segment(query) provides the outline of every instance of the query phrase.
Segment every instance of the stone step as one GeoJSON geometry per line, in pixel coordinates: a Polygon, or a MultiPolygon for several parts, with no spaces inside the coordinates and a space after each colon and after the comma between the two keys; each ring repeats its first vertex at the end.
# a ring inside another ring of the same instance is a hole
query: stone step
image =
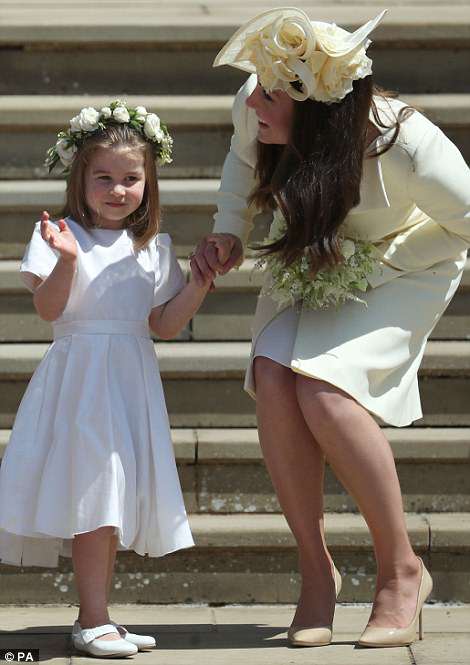
{"type": "MultiPolygon", "coordinates": [[[[187,512],[203,514],[262,513],[279,513],[280,508],[264,465],[256,429],[173,429],[172,436],[187,512]]],[[[470,512],[470,428],[422,428],[414,427],[407,429],[384,428],[384,433],[391,445],[395,458],[406,512],[470,512]]],[[[357,513],[357,506],[328,468],[325,481],[325,508],[326,512],[357,513]]],[[[0,462],[9,440],[11,430],[0,430],[0,462]]]]}
{"type": "MultiPolygon", "coordinates": [[[[214,1],[162,7],[163,3],[141,6],[130,15],[118,4],[115,12],[99,3],[84,8],[70,5],[47,5],[38,12],[36,4],[12,3],[2,8],[0,27],[0,45],[3,65],[0,94],[69,94],[102,92],[104,81],[108,90],[118,93],[171,94],[231,93],[240,85],[244,75],[233,68],[211,68],[215,54],[240,25],[260,11],[272,8],[273,3],[221,3],[214,1]]],[[[408,92],[466,92],[470,43],[470,8],[459,0],[442,7],[434,0],[424,4],[393,7],[374,34],[374,44],[371,49],[376,80],[386,87],[408,92]]],[[[333,5],[327,2],[313,10],[310,4],[304,4],[312,18],[335,22],[351,30],[372,17],[377,8],[371,7],[369,1],[358,6],[341,3],[333,5]]]]}
{"type": "MultiPolygon", "coordinates": [[[[463,428],[415,428],[405,429],[384,428],[384,433],[390,442],[396,460],[404,501],[405,510],[409,512],[453,512],[470,510],[470,430],[463,428]]],[[[246,512],[260,512],[267,513],[280,511],[271,483],[263,462],[256,429],[198,429],[196,433],[197,460],[196,465],[197,482],[198,512],[223,513],[246,512]]],[[[357,507],[328,468],[325,480],[325,510],[329,512],[357,512],[357,507]]]]}
{"type": "MultiPolygon", "coordinates": [[[[159,559],[142,558],[132,553],[122,552],[118,554],[112,602],[165,603],[218,603],[261,602],[266,603],[297,602],[300,589],[295,543],[282,515],[191,515],[190,520],[197,547],[159,559]]],[[[470,595],[470,513],[451,514],[406,514],[407,526],[412,545],[432,571],[434,582],[432,600],[469,602],[470,595]]],[[[344,581],[339,602],[365,602],[371,599],[375,582],[375,566],[370,535],[361,515],[332,513],[326,516],[326,541],[344,581]]],[[[70,559],[61,559],[59,569],[28,568],[24,569],[1,565],[2,581],[0,603],[40,603],[55,602],[76,603],[70,559]]]]}
{"type": "MultiPolygon", "coordinates": [[[[242,380],[249,353],[249,342],[170,342],[158,344],[158,354],[171,424],[176,427],[251,427],[255,425],[254,401],[242,390],[242,380]]],[[[470,342],[433,341],[428,344],[420,372],[420,385],[424,416],[417,424],[429,426],[470,426],[470,417],[468,406],[470,399],[470,342]]],[[[0,393],[1,397],[0,428],[10,428],[28,381],[47,348],[46,344],[4,344],[0,345],[0,393]]]]}
{"type": "MultiPolygon", "coordinates": [[[[247,259],[239,270],[217,279],[215,292],[209,294],[204,303],[180,339],[199,341],[239,341],[251,339],[251,327],[259,290],[262,283],[263,273],[259,270],[255,270],[255,259],[247,259]]],[[[22,282],[19,272],[20,261],[0,261],[0,342],[37,342],[52,340],[52,326],[38,317],[35,311],[31,295],[22,282]]],[[[465,340],[470,338],[470,261],[469,259],[459,290],[432,334],[430,339],[439,340],[465,340]]],[[[189,279],[188,260],[180,260],[180,265],[189,279]]]]}
{"type": "MultiPolygon", "coordinates": [[[[211,96],[127,96],[127,101],[132,105],[142,104],[150,110],[156,110],[168,124],[175,141],[174,162],[160,172],[163,178],[218,178],[227,151],[232,131],[231,116],[232,96],[225,95],[211,96]]],[[[51,96],[12,95],[0,97],[0,139],[2,143],[2,164],[0,168],[0,178],[12,179],[43,178],[48,174],[43,164],[46,151],[54,142],[59,129],[67,127],[70,119],[82,106],[89,105],[99,108],[109,102],[110,96],[51,96]]],[[[409,95],[402,98],[406,101],[422,109],[434,121],[439,124],[460,149],[470,162],[470,94],[409,95]]],[[[61,174],[53,174],[58,179],[61,174]]]]}

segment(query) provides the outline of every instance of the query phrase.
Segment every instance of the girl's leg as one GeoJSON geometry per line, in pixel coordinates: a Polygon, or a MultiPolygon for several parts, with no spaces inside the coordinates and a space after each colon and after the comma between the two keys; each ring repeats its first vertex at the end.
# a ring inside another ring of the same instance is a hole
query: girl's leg
{"type": "MultiPolygon", "coordinates": [[[[73,564],[76,583],[80,601],[79,622],[82,628],[88,628],[109,623],[109,617],[107,605],[107,593],[108,571],[110,552],[110,541],[115,527],[103,527],[91,532],[76,535],[73,541],[72,552],[73,564]]],[[[120,639],[120,636],[114,633],[109,633],[97,639],[120,639]]]]}
{"type": "Polygon", "coordinates": [[[116,535],[112,535],[110,540],[110,544],[108,560],[107,577],[107,582],[106,586],[107,594],[107,604],[109,605],[110,596],[115,563],[118,540],[118,538],[116,535]]]}
{"type": "Polygon", "coordinates": [[[297,374],[296,385],[299,405],[306,422],[337,476],[356,501],[370,529],[373,540],[378,569],[377,586],[373,609],[369,624],[380,627],[404,627],[410,623],[414,613],[420,576],[420,564],[411,547],[405,523],[401,493],[392,451],[380,428],[369,413],[350,396],[330,384],[297,374]]]}
{"type": "Polygon", "coordinates": [[[260,442],[267,467],[283,512],[298,544],[300,570],[302,578],[301,595],[293,623],[298,626],[324,626],[331,624],[335,600],[331,558],[327,549],[324,536],[323,505],[324,457],[308,428],[297,403],[294,373],[289,369],[265,357],[255,357],[254,367],[257,395],[257,416],[260,442]]]}

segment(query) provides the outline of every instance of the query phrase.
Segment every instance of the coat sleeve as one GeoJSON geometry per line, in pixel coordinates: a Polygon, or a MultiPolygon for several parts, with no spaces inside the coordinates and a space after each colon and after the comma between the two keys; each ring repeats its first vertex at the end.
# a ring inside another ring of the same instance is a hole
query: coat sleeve
{"type": "Polygon", "coordinates": [[[420,140],[412,158],[411,171],[403,184],[408,187],[409,197],[430,219],[420,223],[399,234],[389,243],[378,248],[383,250],[382,257],[387,268],[383,273],[382,280],[379,275],[372,286],[377,286],[394,276],[389,270],[390,266],[396,273],[423,270],[441,261],[457,258],[470,247],[470,170],[458,149],[437,126],[428,123],[428,129],[420,140]]]}
{"type": "Polygon", "coordinates": [[[245,101],[257,84],[256,75],[251,75],[236,95],[232,111],[232,117],[234,128],[230,149],[224,162],[219,190],[217,196],[217,211],[214,217],[213,233],[231,233],[238,236],[245,245],[253,225],[253,217],[256,212],[253,208],[248,206],[247,199],[255,185],[255,177],[254,173],[256,162],[257,122],[255,112],[246,106],[245,101]]]}

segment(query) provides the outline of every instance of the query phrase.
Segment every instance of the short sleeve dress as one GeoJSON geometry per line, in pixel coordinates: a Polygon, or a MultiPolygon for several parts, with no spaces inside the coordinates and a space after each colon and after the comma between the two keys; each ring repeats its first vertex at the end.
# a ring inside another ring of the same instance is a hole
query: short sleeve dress
{"type": "MultiPolygon", "coordinates": [[[[173,452],[168,418],[154,345],[149,335],[148,318],[152,308],[165,303],[182,290],[186,281],[174,254],[169,234],[158,234],[148,247],[138,251],[134,249],[131,233],[126,230],[86,229],[69,218],[68,223],[77,240],[78,250],[77,268],[68,302],[62,314],[53,324],[54,340],[35,372],[21,402],[0,471],[0,562],[14,565],[55,567],[59,555],[70,556],[74,534],[92,531],[102,526],[114,526],[120,549],[133,550],[142,555],[159,556],[194,544],[185,510],[173,452]]],[[[21,265],[21,273],[27,286],[32,288],[33,274],[45,279],[54,268],[58,256],[42,239],[38,222],[21,265]]]]}

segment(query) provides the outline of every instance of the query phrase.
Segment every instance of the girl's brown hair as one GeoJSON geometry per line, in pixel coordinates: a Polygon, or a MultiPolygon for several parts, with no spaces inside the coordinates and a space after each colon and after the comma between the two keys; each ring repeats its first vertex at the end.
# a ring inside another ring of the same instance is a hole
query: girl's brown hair
{"type": "MultiPolygon", "coordinates": [[[[285,235],[271,244],[262,246],[265,254],[278,253],[287,266],[304,254],[309,257],[313,272],[340,264],[343,260],[338,236],[339,228],[352,208],[359,204],[363,161],[367,143],[369,113],[371,109],[378,126],[389,129],[380,117],[373,97],[375,93],[387,97],[389,93],[374,87],[370,76],[354,82],[352,91],[340,103],[326,104],[309,99],[294,103],[293,121],[288,145],[265,144],[258,142],[258,150],[256,172],[258,183],[250,196],[250,202],[260,209],[273,209],[278,205],[285,218],[288,226],[285,235]]],[[[406,115],[401,113],[396,120],[394,133],[387,145],[378,152],[373,152],[368,155],[373,158],[387,151],[397,139],[401,121],[406,115]]]]}
{"type": "Polygon", "coordinates": [[[158,183],[154,149],[153,145],[126,124],[109,126],[105,129],[94,133],[84,140],[76,153],[67,182],[65,205],[61,213],[62,217],[70,216],[79,224],[86,228],[94,228],[92,213],[86,202],[85,179],[87,168],[95,151],[100,148],[123,147],[142,151],[144,156],[145,188],[142,202],[138,209],[127,218],[125,226],[132,231],[134,239],[134,246],[136,250],[146,247],[152,238],[159,232],[161,220],[158,183]]]}

